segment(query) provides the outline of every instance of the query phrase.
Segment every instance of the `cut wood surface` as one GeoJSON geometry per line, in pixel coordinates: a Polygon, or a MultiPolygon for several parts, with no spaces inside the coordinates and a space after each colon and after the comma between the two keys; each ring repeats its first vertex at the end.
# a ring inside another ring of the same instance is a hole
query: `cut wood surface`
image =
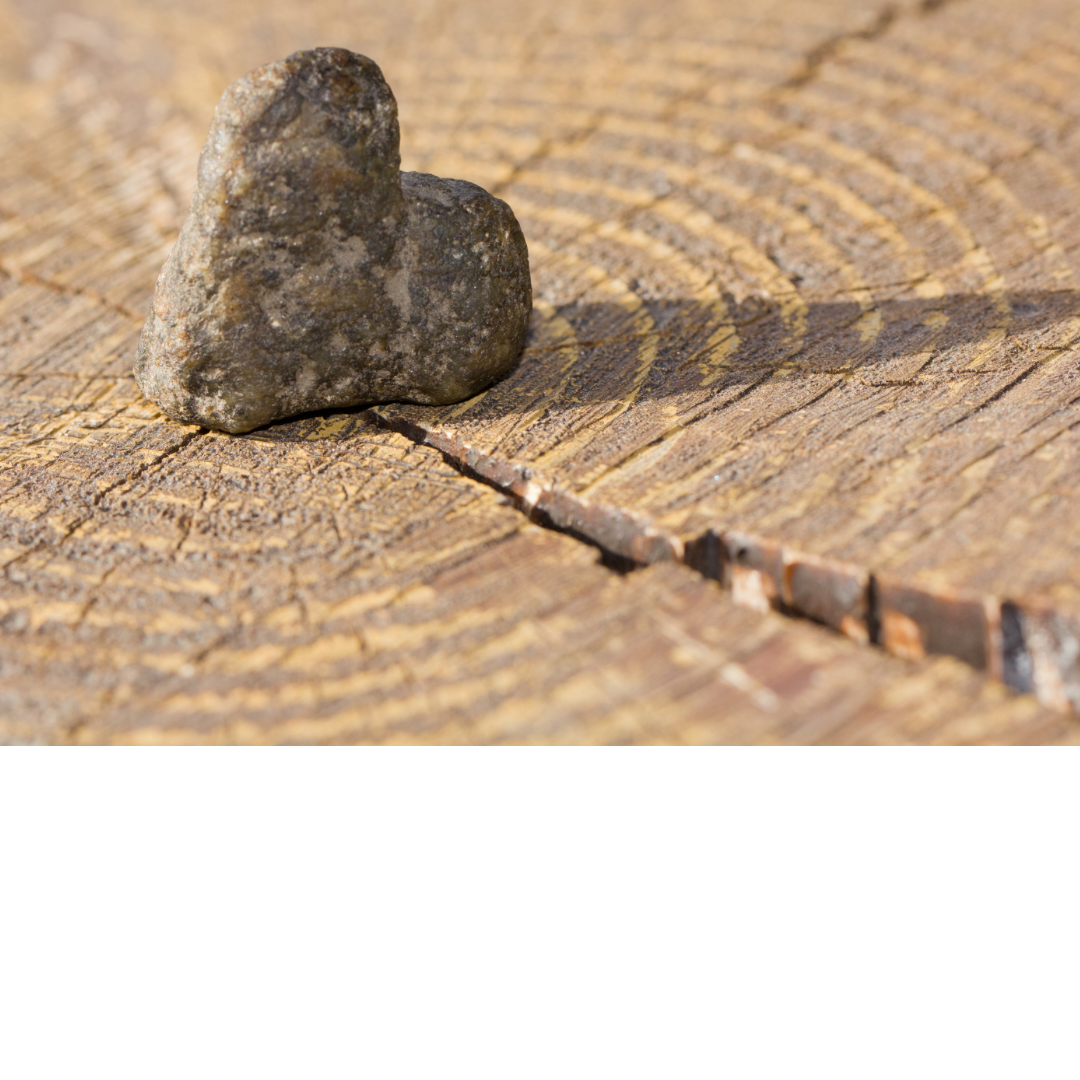
{"type": "Polygon", "coordinates": [[[852,2],[613,4],[288,4],[0,3],[0,456],[0,735],[14,741],[1072,741],[1077,722],[992,684],[998,678],[1060,710],[1080,704],[1080,595],[1076,550],[1080,217],[1080,14],[1066,1],[861,4],[852,2]],[[135,346],[157,273],[184,216],[199,149],[220,91],[252,66],[316,44],[343,45],[376,58],[400,101],[403,166],[476,181],[511,202],[530,244],[536,306],[525,353],[510,377],[463,405],[437,409],[395,405],[303,419],[237,438],[171,423],[139,395],[130,376],[135,346]],[[767,611],[770,606],[828,624],[846,635],[767,611]]]}

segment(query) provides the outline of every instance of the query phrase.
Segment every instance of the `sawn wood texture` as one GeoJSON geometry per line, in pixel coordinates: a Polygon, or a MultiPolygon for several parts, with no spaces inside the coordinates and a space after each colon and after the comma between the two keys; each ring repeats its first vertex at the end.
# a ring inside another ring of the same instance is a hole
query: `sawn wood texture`
{"type": "Polygon", "coordinates": [[[1080,13],[1063,0],[880,4],[829,2],[621,4],[284,4],[0,3],[0,456],[1,735],[13,740],[894,741],[1072,740],[1075,722],[990,685],[989,675],[1064,711],[1080,703],[1080,593],[1076,565],[1080,192],[1080,13]],[[188,202],[198,151],[220,90],[249,67],[313,44],[346,45],[378,60],[400,102],[404,166],[477,181],[511,202],[529,240],[536,302],[527,348],[511,376],[474,400],[444,410],[394,405],[292,422],[236,439],[170,423],[139,396],[129,375],[141,319],[188,202]],[[808,615],[853,639],[766,610],[808,615]]]}

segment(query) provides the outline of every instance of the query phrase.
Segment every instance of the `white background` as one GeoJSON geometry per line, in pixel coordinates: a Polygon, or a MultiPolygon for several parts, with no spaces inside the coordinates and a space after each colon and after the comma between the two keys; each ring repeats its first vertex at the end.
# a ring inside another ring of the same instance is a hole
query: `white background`
{"type": "Polygon", "coordinates": [[[50,1078],[466,1078],[480,1080],[636,1078],[1062,1078],[1080,1075],[1077,831],[1080,785],[1072,755],[1062,751],[579,750],[21,750],[0,754],[0,1076],[14,1080],[50,1078]]]}

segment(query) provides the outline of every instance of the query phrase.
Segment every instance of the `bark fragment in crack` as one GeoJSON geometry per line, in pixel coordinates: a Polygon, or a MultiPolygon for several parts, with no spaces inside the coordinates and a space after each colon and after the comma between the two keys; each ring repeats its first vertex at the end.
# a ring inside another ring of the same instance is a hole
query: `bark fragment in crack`
{"type": "Polygon", "coordinates": [[[439,451],[454,468],[511,496],[516,506],[532,520],[601,549],[604,564],[621,573],[659,561],[679,561],[728,590],[737,605],[764,613],[771,610],[809,619],[836,630],[858,643],[878,645],[901,658],[918,659],[934,654],[951,656],[1021,692],[1035,691],[1040,701],[1060,711],[1080,711],[1080,622],[1031,602],[1002,601],[994,597],[926,586],[873,573],[870,569],[798,551],[774,540],[735,530],[712,528],[686,541],[652,525],[644,515],[591,501],[561,488],[528,466],[486,455],[449,432],[371,410],[371,415],[383,426],[439,451]]]}
{"type": "Polygon", "coordinates": [[[654,527],[640,514],[587,500],[557,486],[530,467],[488,456],[442,430],[430,429],[400,418],[389,418],[376,409],[371,412],[386,427],[418,443],[438,450],[457,467],[499,490],[514,496],[523,512],[559,530],[585,539],[625,562],[644,565],[662,561],[683,561],[683,545],[679,538],[654,527]]]}

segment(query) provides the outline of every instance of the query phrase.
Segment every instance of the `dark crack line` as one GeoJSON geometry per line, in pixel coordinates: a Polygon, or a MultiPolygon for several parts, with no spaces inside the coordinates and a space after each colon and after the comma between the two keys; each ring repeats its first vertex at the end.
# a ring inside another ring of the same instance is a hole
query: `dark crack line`
{"type": "Polygon", "coordinates": [[[118,479],[113,483],[96,493],[92,500],[92,505],[98,506],[105,497],[119,487],[126,483],[133,483],[171,457],[179,453],[198,438],[208,434],[208,429],[201,427],[195,431],[185,434],[174,448],[164,451],[157,457],[145,463],[122,478],[118,479]]]}
{"type": "MultiPolygon", "coordinates": [[[[595,503],[558,485],[527,466],[485,455],[449,434],[443,434],[407,420],[391,418],[370,409],[370,416],[382,427],[399,433],[414,443],[434,449],[459,475],[500,492],[532,522],[598,549],[602,566],[624,575],[655,562],[674,561],[729,589],[726,567],[740,565],[730,551],[742,544],[744,534],[737,528],[711,528],[685,541],[672,533],[653,526],[647,516],[617,507],[595,503]],[[722,556],[702,556],[710,547],[728,552],[722,556]]],[[[883,614],[877,570],[800,552],[776,540],[764,540],[781,551],[785,581],[776,583],[778,599],[772,602],[773,609],[786,616],[807,619],[840,633],[842,627],[823,622],[813,611],[802,610],[786,590],[788,568],[799,565],[815,566],[846,578],[861,575],[865,604],[865,634],[854,639],[878,647],[888,647],[882,631],[883,614]]],[[[989,615],[1010,605],[1024,610],[1026,600],[947,590],[942,594],[913,582],[904,586],[910,594],[921,594],[933,604],[950,603],[957,594],[981,606],[989,615]]],[[[1005,671],[999,645],[988,639],[986,673],[1000,682],[1005,671]]],[[[1060,707],[1059,699],[1045,703],[1060,707]]],[[[1031,687],[1012,687],[1020,693],[1031,687]]]]}
{"type": "Polygon", "coordinates": [[[586,140],[597,131],[607,114],[607,109],[601,109],[584,125],[565,140],[545,139],[534,152],[521,161],[514,164],[508,177],[490,188],[490,193],[497,196],[510,187],[524,174],[533,169],[551,156],[556,149],[567,149],[575,147],[586,140]]]}
{"type": "Polygon", "coordinates": [[[845,44],[852,41],[872,41],[883,35],[898,18],[898,11],[890,5],[880,10],[872,24],[864,29],[834,35],[813,48],[805,57],[803,70],[785,82],[780,89],[784,91],[802,88],[816,78],[824,64],[834,57],[845,44]]]}
{"type": "MultiPolygon", "coordinates": [[[[818,44],[804,56],[803,69],[779,87],[778,94],[800,89],[816,79],[824,65],[836,57],[847,43],[857,41],[873,41],[881,37],[899,20],[905,16],[892,5],[887,5],[880,10],[870,25],[858,30],[835,34],[818,44]]],[[[957,0],[922,0],[917,10],[919,17],[933,15],[957,0]]]]}
{"type": "Polygon", "coordinates": [[[146,317],[122,305],[95,291],[45,278],[30,271],[17,267],[10,267],[0,262],[0,272],[21,283],[40,286],[61,295],[75,297],[84,297],[129,319],[141,322],[146,317]]]}
{"type": "MultiPolygon", "coordinates": [[[[201,428],[194,432],[186,434],[175,448],[166,451],[154,459],[145,463],[130,473],[93,494],[90,499],[90,507],[95,508],[100,506],[105,497],[125,483],[134,482],[169,458],[178,453],[200,436],[207,434],[207,429],[201,428]]],[[[47,547],[57,550],[83,525],[92,518],[93,514],[85,514],[73,520],[58,539],[43,539],[3,565],[2,571],[4,576],[9,578],[9,569],[47,547]]]]}
{"type": "Polygon", "coordinates": [[[1042,365],[1036,361],[1002,386],[987,398],[963,414],[934,432],[935,438],[956,427],[967,422],[979,413],[987,409],[1004,398],[1008,394],[1032,375],[1041,369],[1042,365]]]}

